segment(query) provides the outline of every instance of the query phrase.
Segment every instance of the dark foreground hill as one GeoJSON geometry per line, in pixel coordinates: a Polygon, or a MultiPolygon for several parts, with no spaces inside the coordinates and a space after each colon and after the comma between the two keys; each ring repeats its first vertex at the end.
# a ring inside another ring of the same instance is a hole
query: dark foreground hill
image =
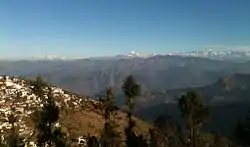
{"type": "MultiPolygon", "coordinates": [[[[247,112],[250,108],[250,103],[225,103],[223,104],[217,105],[213,105],[209,106],[212,115],[211,116],[208,121],[203,128],[204,131],[211,132],[216,132],[231,139],[235,137],[234,135],[237,123],[241,120],[244,120],[246,116],[247,112]]],[[[159,105],[143,109],[137,111],[137,116],[147,121],[153,122],[158,116],[163,115],[168,116],[171,118],[169,120],[173,122],[181,124],[183,123],[177,104],[163,104],[159,105]]]]}
{"type": "MultiPolygon", "coordinates": [[[[70,139],[76,139],[82,136],[85,136],[89,134],[99,136],[104,123],[104,117],[102,107],[102,102],[89,99],[66,91],[58,87],[51,86],[54,99],[56,104],[60,110],[60,116],[58,125],[62,127],[63,132],[67,134],[70,139]]],[[[4,135],[5,131],[9,130],[11,127],[10,123],[6,121],[13,112],[13,106],[14,108],[14,114],[18,119],[17,121],[19,125],[19,134],[25,138],[32,141],[34,129],[34,123],[32,120],[34,112],[39,108],[43,106],[42,100],[33,93],[32,88],[31,81],[13,77],[3,76],[5,77],[0,77],[0,105],[1,123],[0,127],[1,133],[0,135],[4,135]]],[[[147,132],[149,128],[149,124],[137,118],[135,118],[137,124],[136,129],[139,134],[143,134],[147,132]]],[[[121,131],[126,126],[126,122],[125,113],[118,109],[119,123],[121,131]]]]}

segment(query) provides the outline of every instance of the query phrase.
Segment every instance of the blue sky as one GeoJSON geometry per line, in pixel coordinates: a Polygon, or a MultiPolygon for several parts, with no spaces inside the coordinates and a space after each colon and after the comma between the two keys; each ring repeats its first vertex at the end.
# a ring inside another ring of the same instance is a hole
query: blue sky
{"type": "Polygon", "coordinates": [[[118,54],[135,50],[139,52],[150,53],[154,52],[159,53],[164,53],[174,51],[179,51],[200,50],[206,47],[225,49],[232,48],[239,48],[250,49],[250,0],[0,0],[0,47],[1,53],[0,58],[21,58],[37,56],[49,54],[54,55],[70,57],[102,56],[118,54]]]}

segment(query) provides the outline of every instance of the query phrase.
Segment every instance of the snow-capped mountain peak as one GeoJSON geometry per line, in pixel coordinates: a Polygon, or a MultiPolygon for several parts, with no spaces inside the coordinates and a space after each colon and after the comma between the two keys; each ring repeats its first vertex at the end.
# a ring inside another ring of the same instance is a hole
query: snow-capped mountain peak
{"type": "Polygon", "coordinates": [[[170,55],[185,56],[202,57],[216,59],[242,59],[246,58],[246,59],[250,57],[250,51],[244,50],[229,50],[217,51],[210,49],[203,49],[205,50],[198,51],[182,52],[169,53],[166,55],[170,55]]]}
{"type": "Polygon", "coordinates": [[[50,61],[57,60],[66,60],[66,58],[53,55],[44,55],[46,56],[34,57],[33,56],[32,60],[39,60],[37,61],[42,60],[52,60],[50,61]]]}
{"type": "Polygon", "coordinates": [[[136,52],[136,51],[133,50],[128,53],[118,55],[115,57],[122,58],[144,58],[153,57],[157,55],[156,53],[148,54],[136,52]]]}
{"type": "Polygon", "coordinates": [[[141,56],[139,55],[141,54],[135,51],[132,51],[127,54],[126,55],[133,57],[133,56],[137,57],[141,56]]]}

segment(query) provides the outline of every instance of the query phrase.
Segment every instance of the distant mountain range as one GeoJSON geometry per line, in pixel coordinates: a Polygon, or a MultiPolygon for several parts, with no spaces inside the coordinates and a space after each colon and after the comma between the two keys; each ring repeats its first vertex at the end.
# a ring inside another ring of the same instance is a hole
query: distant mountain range
{"type": "Polygon", "coordinates": [[[138,52],[134,51],[132,51],[128,53],[118,55],[113,57],[114,58],[148,58],[156,56],[175,56],[194,57],[200,57],[213,59],[222,60],[242,61],[245,61],[250,59],[250,50],[231,50],[217,51],[210,49],[203,49],[205,50],[198,51],[180,52],[171,52],[164,54],[158,54],[154,53],[150,54],[142,54],[138,52]]]}
{"type": "Polygon", "coordinates": [[[204,49],[206,50],[198,51],[194,51],[183,53],[169,53],[172,55],[189,56],[198,57],[202,57],[221,60],[245,61],[250,59],[250,50],[232,50],[216,51],[209,49],[204,49]]]}
{"type": "Polygon", "coordinates": [[[246,62],[240,63],[228,61],[222,61],[196,57],[170,56],[155,56],[150,58],[108,59],[94,59],[68,60],[51,60],[29,61],[0,61],[0,75],[6,75],[21,76],[31,78],[40,75],[44,76],[49,82],[57,85],[79,94],[89,95],[92,96],[103,92],[107,86],[112,86],[119,92],[120,87],[125,77],[130,74],[134,75],[141,84],[143,88],[144,92],[158,91],[167,89],[169,90],[190,87],[197,87],[215,83],[219,78],[236,73],[250,73],[250,62],[246,62]]]}
{"type": "MultiPolygon", "coordinates": [[[[241,61],[245,61],[250,60],[250,50],[231,50],[217,51],[210,49],[205,49],[203,50],[197,51],[181,52],[175,51],[177,52],[171,52],[163,54],[152,53],[150,54],[141,53],[134,51],[132,51],[128,53],[120,54],[113,56],[93,57],[87,57],[89,58],[82,57],[82,59],[122,59],[141,58],[149,58],[157,56],[174,56],[193,57],[200,57],[213,59],[220,60],[224,60],[241,61]]],[[[47,55],[43,56],[37,57],[32,57],[31,60],[74,60],[74,58],[69,58],[51,55],[47,55]]]]}
{"type": "Polygon", "coordinates": [[[134,51],[131,51],[131,52],[123,54],[118,55],[113,58],[148,58],[153,57],[159,55],[155,53],[149,54],[142,54],[138,52],[134,51]]]}
{"type": "MultiPolygon", "coordinates": [[[[90,58],[74,60],[63,60],[13,61],[0,61],[0,75],[20,76],[31,79],[41,74],[48,82],[67,90],[82,95],[88,96],[95,98],[103,93],[107,86],[112,86],[117,95],[117,99],[118,104],[122,104],[124,96],[122,95],[121,88],[122,83],[126,76],[132,74],[142,86],[142,96],[138,99],[136,107],[142,118],[148,119],[148,117],[155,116],[162,112],[166,113],[168,111],[172,114],[178,115],[178,111],[176,111],[175,98],[189,90],[195,90],[199,92],[204,96],[206,103],[211,106],[217,115],[214,117],[222,118],[224,112],[226,115],[226,120],[230,121],[231,117],[228,112],[238,116],[243,115],[250,103],[250,83],[250,61],[242,62],[236,62],[219,58],[220,60],[209,58],[207,57],[212,55],[207,54],[206,58],[187,54],[183,55],[178,54],[160,55],[153,54],[149,56],[143,56],[133,51],[131,54],[116,57],[106,58],[90,58]],[[173,105],[175,108],[165,111],[166,106],[172,108],[173,105]],[[144,117],[146,114],[147,118],[144,117]]],[[[219,123],[220,125],[214,125],[217,126],[223,125],[223,119],[215,119],[219,121],[212,124],[213,125],[219,123]]],[[[233,127],[235,121],[228,127],[233,127]]],[[[229,52],[233,55],[239,53],[229,52]]],[[[222,129],[228,130],[227,126],[222,129]]],[[[242,56],[248,57],[247,54],[242,56]]],[[[208,49],[206,52],[210,52],[208,49]]]]}
{"type": "Polygon", "coordinates": [[[49,55],[45,55],[45,56],[38,57],[34,57],[30,60],[66,60],[66,58],[65,57],[61,57],[49,55]]]}
{"type": "Polygon", "coordinates": [[[170,56],[184,56],[199,57],[223,59],[227,59],[248,58],[249,60],[250,54],[250,50],[231,50],[217,51],[210,49],[203,49],[205,50],[198,51],[180,52],[171,52],[164,54],[158,54],[154,53],[150,54],[140,54],[139,52],[131,51],[131,52],[126,54],[118,55],[120,57],[148,57],[169,55],[170,56]]]}

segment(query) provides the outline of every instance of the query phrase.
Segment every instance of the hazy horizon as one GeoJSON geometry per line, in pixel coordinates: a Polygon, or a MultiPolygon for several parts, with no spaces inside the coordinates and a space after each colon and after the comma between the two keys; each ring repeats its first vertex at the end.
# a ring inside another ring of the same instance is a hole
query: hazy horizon
{"type": "Polygon", "coordinates": [[[0,48],[1,54],[0,59],[19,59],[37,57],[48,55],[70,58],[82,58],[87,57],[110,56],[129,52],[132,50],[146,54],[155,53],[163,54],[169,52],[178,51],[183,52],[197,50],[202,50],[208,48],[219,50],[231,49],[250,50],[250,8],[250,1],[246,0],[220,0],[222,1],[212,0],[208,1],[202,0],[193,0],[192,2],[184,0],[170,0],[166,1],[162,0],[109,0],[105,1],[101,0],[77,0],[73,1],[69,0],[42,0],[44,1],[28,0],[23,1],[17,0],[2,0],[0,3],[0,15],[1,21],[0,26],[1,30],[0,39],[0,48]]]}

